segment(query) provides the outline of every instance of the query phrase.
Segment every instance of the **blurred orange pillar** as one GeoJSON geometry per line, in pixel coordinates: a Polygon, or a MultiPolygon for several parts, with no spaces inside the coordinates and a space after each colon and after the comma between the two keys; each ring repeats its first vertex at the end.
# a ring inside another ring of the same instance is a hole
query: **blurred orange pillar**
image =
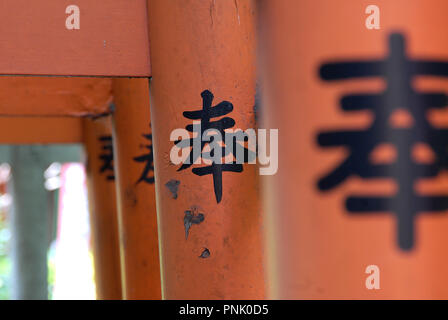
{"type": "Polygon", "coordinates": [[[365,22],[376,10],[365,13],[370,2],[362,1],[305,0],[301,1],[277,0],[263,2],[260,22],[264,61],[260,65],[264,73],[264,126],[279,129],[279,169],[277,175],[266,179],[268,242],[272,244],[269,254],[269,282],[273,284],[268,297],[286,299],[339,298],[348,299],[415,299],[448,298],[448,254],[446,249],[448,222],[448,178],[446,174],[447,127],[448,53],[445,28],[448,2],[440,0],[419,1],[415,0],[375,1],[379,14],[380,29],[367,29],[365,22]],[[378,266],[379,290],[370,288],[371,265],[378,266]]]}
{"type": "Polygon", "coordinates": [[[87,175],[89,205],[95,269],[97,299],[104,300],[117,300],[122,298],[122,293],[120,267],[120,256],[118,236],[118,222],[116,204],[116,192],[114,178],[112,137],[111,132],[111,116],[107,116],[95,119],[85,118],[83,124],[84,140],[87,157],[86,171],[87,175]]]}
{"type": "Polygon", "coordinates": [[[114,146],[117,189],[120,238],[120,244],[123,258],[122,271],[125,299],[161,299],[160,268],[155,194],[152,139],[150,121],[149,88],[147,79],[114,79],[113,84],[115,110],[113,118],[114,134],[114,146]]]}
{"type": "Polygon", "coordinates": [[[211,169],[206,164],[180,169],[181,165],[174,165],[170,159],[170,152],[175,143],[170,140],[171,131],[192,125],[192,119],[182,115],[186,111],[202,110],[203,104],[219,109],[224,105],[225,112],[213,114],[210,121],[218,121],[223,114],[235,121],[234,129],[255,128],[254,106],[255,102],[255,1],[175,1],[149,0],[149,31],[151,50],[152,79],[150,87],[151,103],[151,114],[154,144],[157,209],[161,251],[162,291],[163,299],[260,299],[265,298],[261,240],[261,222],[258,189],[258,172],[255,165],[244,164],[241,172],[222,171],[222,181],[219,181],[219,166],[214,168],[217,178],[213,174],[197,175],[199,168],[211,169]]]}

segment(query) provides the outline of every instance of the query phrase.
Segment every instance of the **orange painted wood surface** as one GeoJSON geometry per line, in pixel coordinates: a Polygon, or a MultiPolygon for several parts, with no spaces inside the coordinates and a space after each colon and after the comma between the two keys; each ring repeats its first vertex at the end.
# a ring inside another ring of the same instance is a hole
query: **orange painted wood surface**
{"type": "Polygon", "coordinates": [[[80,143],[82,140],[82,134],[81,119],[72,117],[0,117],[0,144],[30,144],[37,143],[41,144],[66,143],[80,143]]]}
{"type": "Polygon", "coordinates": [[[0,5],[0,74],[7,75],[54,75],[93,76],[133,76],[146,77],[150,75],[149,51],[147,25],[147,6],[145,0],[104,0],[100,1],[82,0],[42,0],[38,1],[22,0],[1,0],[0,5]],[[71,5],[77,5],[80,10],[80,28],[71,30],[66,28],[66,19],[71,15],[66,13],[66,8],[71,5]]]}
{"type": "Polygon", "coordinates": [[[160,267],[155,192],[150,119],[149,94],[148,79],[114,79],[113,84],[114,93],[115,111],[113,115],[114,163],[116,171],[118,213],[120,222],[120,240],[122,260],[123,290],[123,299],[147,299],[154,300],[161,299],[160,267]]]}
{"type": "Polygon", "coordinates": [[[41,78],[27,77],[0,77],[0,116],[79,116],[98,115],[108,113],[110,104],[112,100],[111,85],[111,79],[43,77],[41,78]]]}

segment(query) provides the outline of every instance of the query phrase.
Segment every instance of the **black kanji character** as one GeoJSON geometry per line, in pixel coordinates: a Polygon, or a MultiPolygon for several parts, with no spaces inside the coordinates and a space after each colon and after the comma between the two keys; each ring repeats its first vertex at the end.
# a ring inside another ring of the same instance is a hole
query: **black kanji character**
{"type": "Polygon", "coordinates": [[[448,77],[448,62],[440,61],[409,59],[406,55],[404,37],[400,34],[392,34],[389,41],[390,51],[385,60],[335,62],[322,65],[320,72],[321,78],[328,81],[357,78],[380,77],[385,80],[386,88],[383,92],[377,93],[372,92],[349,94],[341,97],[341,108],[347,112],[362,110],[370,110],[374,116],[372,124],[364,130],[354,130],[323,132],[318,135],[318,144],[323,147],[346,146],[349,150],[349,155],[339,166],[318,181],[319,190],[326,191],[336,187],[350,176],[356,175],[364,179],[392,178],[398,186],[397,194],[391,196],[371,195],[349,196],[346,200],[346,209],[353,214],[359,214],[385,212],[392,212],[396,215],[398,226],[398,245],[404,250],[412,249],[414,245],[414,226],[415,216],[419,213],[440,212],[448,209],[448,195],[420,195],[414,191],[414,185],[417,179],[435,177],[443,169],[448,169],[448,129],[433,127],[427,118],[427,110],[447,108],[448,96],[442,92],[417,92],[412,85],[412,81],[419,76],[448,77]],[[390,164],[373,164],[368,157],[376,147],[384,142],[396,147],[397,160],[390,164]],[[436,156],[436,160],[429,164],[418,163],[411,158],[412,148],[418,143],[423,143],[429,146],[436,156]],[[393,127],[389,123],[390,116],[399,109],[404,110],[413,117],[414,122],[412,126],[404,128],[393,127]]]}
{"type": "Polygon", "coordinates": [[[113,181],[115,178],[114,174],[113,159],[113,153],[112,136],[108,135],[106,136],[100,136],[98,140],[103,144],[102,148],[102,152],[99,157],[100,159],[103,163],[101,167],[100,168],[100,173],[104,173],[107,172],[106,178],[109,180],[113,181]]]}
{"type": "MultiPolygon", "coordinates": [[[[233,111],[233,104],[227,101],[224,101],[212,107],[214,96],[209,90],[205,90],[201,94],[203,102],[202,110],[192,111],[187,111],[183,112],[183,117],[193,120],[200,120],[201,129],[198,133],[197,137],[191,138],[187,140],[181,140],[174,143],[180,148],[192,147],[195,143],[195,139],[199,139],[200,148],[200,152],[196,153],[194,148],[190,154],[188,163],[183,163],[178,171],[184,170],[188,168],[197,161],[200,157],[212,160],[214,156],[214,150],[207,152],[203,152],[204,146],[212,141],[202,141],[202,137],[205,131],[210,129],[214,129],[220,132],[222,138],[226,136],[232,135],[233,145],[232,151],[230,147],[222,146],[222,154],[224,157],[230,154],[235,155],[241,151],[244,156],[244,162],[247,162],[250,157],[254,157],[254,153],[237,142],[242,141],[241,136],[234,133],[225,132],[226,129],[232,128],[235,124],[235,120],[227,116],[215,121],[211,121],[211,119],[227,115],[233,111]],[[243,147],[243,150],[236,150],[243,147]]],[[[213,177],[214,191],[217,203],[220,203],[222,196],[222,172],[242,172],[243,168],[242,164],[235,161],[228,163],[216,163],[213,160],[211,165],[204,167],[197,167],[192,169],[193,173],[199,176],[203,176],[211,174],[213,177]]],[[[189,132],[196,132],[194,125],[187,125],[186,128],[189,132]]],[[[246,137],[243,137],[244,141],[246,141],[246,137]]]]}
{"type": "Polygon", "coordinates": [[[134,157],[134,161],[138,162],[142,162],[145,163],[145,167],[140,177],[137,182],[137,184],[143,181],[150,184],[153,184],[155,180],[154,173],[153,157],[152,134],[145,134],[141,135],[147,140],[151,142],[150,143],[143,146],[148,150],[148,152],[140,156],[134,157]],[[151,171],[154,174],[150,175],[151,171]]]}

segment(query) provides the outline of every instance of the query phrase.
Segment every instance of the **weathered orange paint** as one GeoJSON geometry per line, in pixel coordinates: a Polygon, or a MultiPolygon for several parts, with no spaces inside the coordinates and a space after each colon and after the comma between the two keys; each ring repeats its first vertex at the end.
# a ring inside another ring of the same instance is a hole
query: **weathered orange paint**
{"type": "Polygon", "coordinates": [[[99,157],[108,152],[103,149],[106,145],[98,140],[105,136],[111,136],[111,117],[107,116],[93,120],[89,118],[84,119],[83,128],[86,153],[87,158],[86,167],[90,213],[91,229],[94,258],[97,298],[101,300],[122,299],[122,293],[120,263],[120,255],[118,233],[118,222],[116,204],[116,198],[115,181],[106,179],[108,175],[113,175],[113,171],[99,172],[104,163],[99,157]]]}
{"type": "Polygon", "coordinates": [[[111,79],[77,78],[41,77],[37,78],[31,77],[0,77],[0,116],[77,116],[98,115],[110,112],[109,107],[112,99],[111,88],[111,79]]]}
{"type": "Polygon", "coordinates": [[[149,49],[147,31],[147,13],[145,0],[104,0],[100,1],[80,0],[43,0],[39,1],[19,0],[2,0],[0,7],[0,50],[2,57],[0,61],[0,74],[13,75],[59,75],[82,76],[141,76],[145,77],[150,76],[149,49]],[[80,30],[67,30],[66,25],[66,19],[71,15],[66,13],[66,8],[71,5],[77,5],[80,10],[80,30]]]}
{"type": "Polygon", "coordinates": [[[115,109],[113,116],[113,127],[116,176],[120,238],[120,243],[122,254],[124,299],[161,299],[160,269],[155,192],[154,182],[148,182],[139,179],[155,177],[153,169],[144,174],[147,165],[153,166],[152,161],[136,161],[135,158],[142,156],[149,156],[152,152],[152,141],[143,135],[151,135],[149,100],[149,88],[147,79],[114,79],[113,86],[115,109]]]}
{"type": "MultiPolygon", "coordinates": [[[[263,29],[264,49],[261,55],[267,58],[260,66],[264,74],[264,121],[267,128],[279,128],[279,169],[277,175],[267,178],[268,235],[270,270],[269,282],[273,284],[268,297],[286,299],[342,298],[387,299],[415,299],[448,298],[448,256],[446,248],[448,223],[448,211],[419,214],[415,221],[416,246],[407,252],[398,247],[396,218],[393,213],[356,215],[347,213],[345,202],[348,195],[393,195],[397,190],[397,185],[389,179],[366,180],[352,175],[337,187],[322,193],[317,186],[319,179],[329,173],[345,160],[350,151],[343,147],[323,148],[318,145],[317,135],[323,131],[362,129],[368,127],[372,120],[372,114],[367,111],[345,112],[341,109],[340,100],[343,95],[351,93],[382,92],[386,85],[380,78],[351,79],[330,82],[319,79],[319,69],[322,64],[331,61],[384,59],[389,53],[388,37],[393,32],[403,33],[406,40],[406,55],[411,59],[423,59],[448,60],[448,47],[443,30],[446,25],[447,2],[441,0],[419,1],[415,0],[375,1],[381,12],[381,30],[368,30],[365,26],[365,9],[372,1],[358,1],[306,0],[302,1],[277,0],[265,1],[260,25],[263,29]],[[380,290],[367,290],[365,284],[367,276],[365,270],[368,265],[377,265],[380,269],[380,290]]],[[[442,172],[436,179],[422,179],[413,186],[418,194],[445,195],[448,185],[447,174],[442,172]]],[[[413,87],[420,91],[447,92],[448,86],[447,79],[423,76],[413,80],[413,87]]],[[[447,110],[441,109],[426,113],[432,124],[442,127],[448,126],[447,110]]],[[[381,146],[373,158],[379,161],[388,161],[395,158],[390,146],[381,146]]],[[[390,124],[397,127],[413,124],[404,117],[393,114],[390,124]]],[[[420,151],[415,154],[422,159],[431,159],[420,151]]]]}
{"type": "Polygon", "coordinates": [[[177,1],[149,0],[149,31],[151,47],[152,77],[150,86],[152,127],[153,131],[156,179],[156,192],[162,272],[162,295],[164,299],[260,299],[265,297],[264,287],[261,239],[261,225],[258,189],[258,172],[255,165],[244,165],[243,173],[223,172],[223,190],[222,201],[218,204],[215,197],[211,175],[200,177],[192,173],[191,168],[178,172],[180,165],[173,165],[170,160],[170,151],[174,144],[170,139],[171,130],[184,128],[193,122],[182,115],[182,111],[202,109],[201,91],[210,90],[215,96],[213,106],[224,100],[230,101],[234,106],[233,112],[227,115],[236,121],[235,128],[255,128],[254,104],[255,90],[255,54],[254,1],[177,1]],[[186,211],[191,211],[196,215],[203,213],[205,220],[201,223],[192,225],[187,239],[184,221],[186,211]],[[178,180],[178,191],[174,192],[167,185],[175,186],[178,180]]]}
{"type": "Polygon", "coordinates": [[[39,144],[68,143],[82,143],[82,122],[81,118],[67,117],[0,117],[0,144],[31,144],[35,143],[39,144]]]}

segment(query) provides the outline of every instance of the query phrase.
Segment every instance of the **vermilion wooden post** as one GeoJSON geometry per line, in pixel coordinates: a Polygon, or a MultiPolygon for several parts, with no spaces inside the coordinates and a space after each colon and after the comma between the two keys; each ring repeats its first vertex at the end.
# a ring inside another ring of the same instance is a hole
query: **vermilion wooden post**
{"type": "MultiPolygon", "coordinates": [[[[192,167],[179,171],[181,165],[174,165],[170,160],[170,152],[175,143],[169,139],[172,131],[192,124],[192,120],[182,114],[186,111],[203,110],[203,100],[214,98],[210,103],[214,106],[225,100],[233,104],[233,111],[225,115],[235,120],[235,128],[255,128],[254,106],[255,102],[255,54],[254,1],[171,1],[149,0],[149,30],[151,49],[152,80],[150,85],[152,126],[154,141],[157,207],[161,256],[163,299],[259,299],[265,296],[264,288],[260,209],[258,191],[258,172],[255,166],[244,164],[242,172],[222,171],[222,193],[219,189],[220,181],[215,189],[213,174],[199,176],[193,173],[192,167]]],[[[219,115],[215,114],[210,121],[217,121],[219,115]]],[[[196,168],[208,166],[204,164],[192,166],[196,168]]],[[[226,111],[230,111],[230,104],[226,103],[226,111]]]]}
{"type": "Polygon", "coordinates": [[[286,299],[443,299],[448,298],[448,254],[446,249],[448,220],[446,160],[447,138],[448,45],[442,28],[446,23],[447,2],[442,0],[419,1],[415,0],[380,1],[277,0],[265,1],[261,21],[265,46],[262,55],[268,58],[260,65],[264,73],[264,118],[266,126],[279,129],[279,172],[267,180],[269,243],[273,244],[269,251],[271,264],[269,282],[274,284],[268,297],[286,299]],[[375,3],[380,13],[380,29],[367,29],[366,7],[375,3]],[[376,289],[368,278],[374,272],[379,275],[376,289]]]}
{"type": "Polygon", "coordinates": [[[116,207],[116,194],[114,177],[112,141],[111,128],[111,116],[101,117],[102,118],[92,119],[88,118],[84,119],[84,139],[87,156],[87,160],[86,171],[87,175],[92,237],[95,267],[95,273],[97,292],[97,298],[102,300],[117,299],[122,299],[122,292],[120,268],[120,259],[118,235],[118,221],[116,207]]]}
{"type": "Polygon", "coordinates": [[[120,243],[123,260],[123,273],[124,299],[161,299],[160,270],[154,177],[152,139],[150,121],[149,94],[148,79],[114,79],[113,86],[115,109],[113,120],[114,128],[113,132],[117,190],[118,210],[120,225],[120,243]]]}

